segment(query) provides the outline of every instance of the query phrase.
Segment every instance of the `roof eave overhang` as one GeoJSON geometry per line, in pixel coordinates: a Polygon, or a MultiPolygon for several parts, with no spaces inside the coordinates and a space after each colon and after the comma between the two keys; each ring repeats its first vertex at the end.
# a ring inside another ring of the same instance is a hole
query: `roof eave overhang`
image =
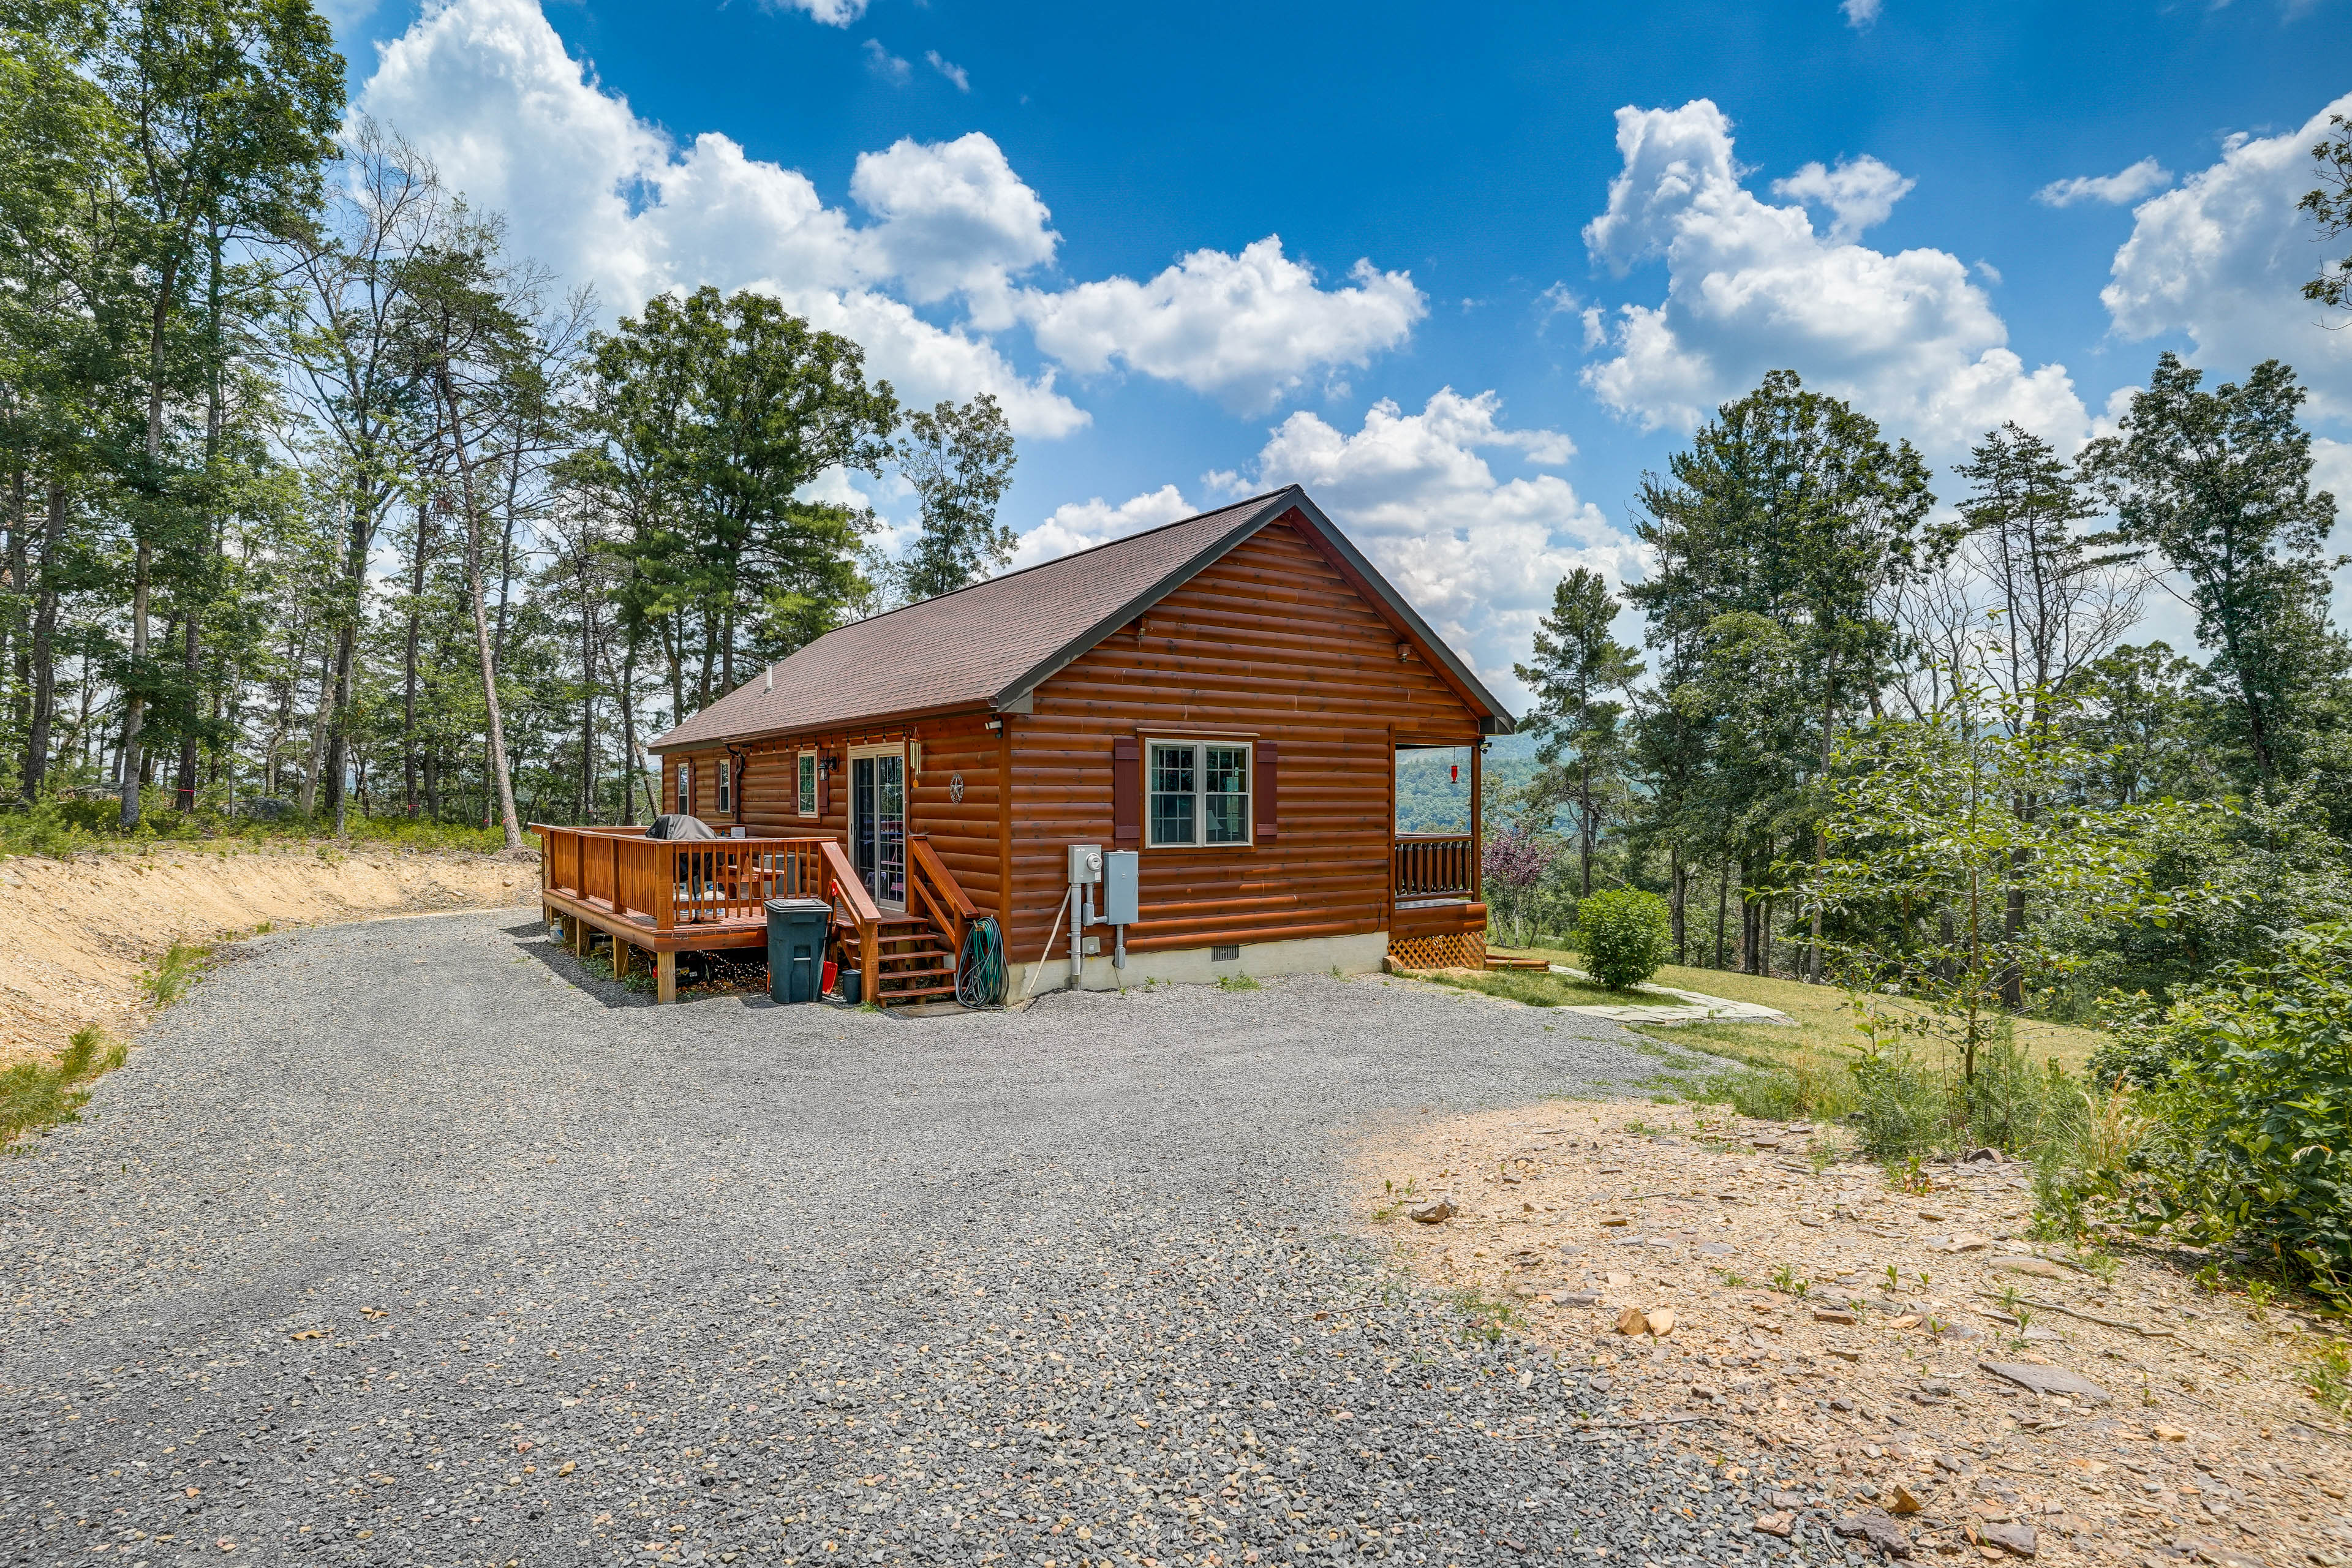
{"type": "Polygon", "coordinates": [[[896,710],[826,720],[816,723],[790,725],[686,740],[674,740],[667,734],[646,745],[647,754],[721,749],[730,746],[802,737],[813,738],[846,730],[868,729],[957,715],[994,711],[994,706],[986,700],[967,698],[919,709],[896,710]]]}

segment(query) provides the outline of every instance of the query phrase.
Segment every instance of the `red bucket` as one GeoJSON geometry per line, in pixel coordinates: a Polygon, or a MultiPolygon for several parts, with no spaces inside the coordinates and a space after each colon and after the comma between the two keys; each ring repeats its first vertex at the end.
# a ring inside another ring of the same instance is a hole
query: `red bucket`
{"type": "Polygon", "coordinates": [[[834,993],[837,985],[838,973],[838,964],[836,961],[827,960],[823,963],[821,984],[821,993],[828,994],[834,993]]]}

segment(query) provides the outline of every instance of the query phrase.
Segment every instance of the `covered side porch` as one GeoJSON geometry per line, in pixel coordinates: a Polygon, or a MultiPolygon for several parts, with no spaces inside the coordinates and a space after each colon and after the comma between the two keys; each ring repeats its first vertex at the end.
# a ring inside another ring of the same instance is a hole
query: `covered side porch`
{"type": "Polygon", "coordinates": [[[677,1000],[677,962],[679,952],[764,949],[767,940],[766,900],[783,898],[816,898],[833,906],[830,948],[843,965],[861,973],[865,998],[885,1005],[951,997],[957,962],[969,924],[979,913],[920,834],[908,837],[906,910],[883,908],[858,875],[839,840],[824,837],[654,840],[639,826],[533,826],[541,844],[542,909],[583,956],[600,932],[610,939],[614,974],[625,977],[642,957],[655,971],[658,1002],[677,1000]]]}
{"type": "Polygon", "coordinates": [[[1487,912],[1481,889],[1483,744],[1475,740],[1466,743],[1399,735],[1392,752],[1392,799],[1396,805],[1391,867],[1389,957],[1399,966],[1415,969],[1487,967],[1487,912]],[[1434,829],[1429,818],[1450,812],[1460,828],[1434,829]]]}

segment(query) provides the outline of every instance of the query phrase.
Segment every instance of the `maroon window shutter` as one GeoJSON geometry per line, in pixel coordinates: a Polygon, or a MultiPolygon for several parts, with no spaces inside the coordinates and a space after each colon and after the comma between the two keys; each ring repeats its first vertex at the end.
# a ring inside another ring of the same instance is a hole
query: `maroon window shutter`
{"type": "Polygon", "coordinates": [[[830,815],[831,771],[832,757],[828,752],[819,750],[817,761],[816,808],[818,816],[821,820],[830,815]]]}
{"type": "Polygon", "coordinates": [[[1139,740],[1133,738],[1115,738],[1113,747],[1114,842],[1125,845],[1139,845],[1142,837],[1142,784],[1139,740]]]}
{"type": "Polygon", "coordinates": [[[1255,837],[1260,841],[1275,840],[1278,835],[1278,744],[1273,741],[1260,740],[1255,746],[1256,777],[1255,784],[1255,837]]]}

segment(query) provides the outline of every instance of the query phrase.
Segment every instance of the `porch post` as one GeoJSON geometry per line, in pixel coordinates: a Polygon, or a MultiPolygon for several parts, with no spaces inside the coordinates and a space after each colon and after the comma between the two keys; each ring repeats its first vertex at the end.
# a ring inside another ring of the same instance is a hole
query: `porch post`
{"type": "Polygon", "coordinates": [[[1473,902],[1483,902],[1483,854],[1482,771],[1483,740],[1474,740],[1472,743],[1471,773],[1470,831],[1472,854],[1469,879],[1473,902]]]}

